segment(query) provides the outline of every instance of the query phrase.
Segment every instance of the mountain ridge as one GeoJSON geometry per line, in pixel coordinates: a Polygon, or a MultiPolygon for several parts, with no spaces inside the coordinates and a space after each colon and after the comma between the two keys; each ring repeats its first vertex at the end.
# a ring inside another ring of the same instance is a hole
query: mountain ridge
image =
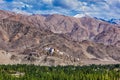
{"type": "Polygon", "coordinates": [[[103,64],[104,62],[109,63],[119,63],[120,53],[120,44],[119,46],[120,38],[120,29],[118,25],[109,24],[109,23],[101,21],[99,21],[93,18],[88,17],[84,17],[79,19],[78,18],[70,17],[62,15],[55,14],[46,16],[38,15],[27,15],[17,14],[9,12],[3,11],[1,9],[0,14],[0,49],[11,54],[10,59],[11,63],[12,62],[24,64],[25,63],[29,64],[30,63],[46,65],[73,65],[90,64],[88,61],[91,61],[91,64],[100,64],[98,63],[103,64]],[[49,50],[51,47],[55,54],[51,56],[47,53],[50,53],[49,50]],[[60,62],[60,64],[57,63],[60,62]]]}

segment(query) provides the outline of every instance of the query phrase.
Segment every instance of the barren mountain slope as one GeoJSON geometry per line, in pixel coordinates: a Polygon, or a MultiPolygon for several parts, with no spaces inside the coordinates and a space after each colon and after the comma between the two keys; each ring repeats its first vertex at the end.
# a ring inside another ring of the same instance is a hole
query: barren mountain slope
{"type": "MultiPolygon", "coordinates": [[[[117,25],[114,25],[106,23],[102,21],[98,21],[95,19],[88,17],[86,17],[79,19],[71,17],[67,17],[62,15],[49,15],[45,16],[35,15],[29,15],[31,16],[18,14],[4,11],[0,11],[0,49],[6,52],[6,54],[1,53],[3,60],[5,56],[9,55],[9,57],[6,57],[6,60],[12,64],[21,63],[21,64],[26,63],[28,64],[31,63],[43,65],[74,65],[89,64],[91,63],[96,64],[119,63],[120,59],[120,49],[118,44],[119,40],[120,30],[117,25]],[[51,53],[50,49],[52,49],[54,53],[51,53]],[[96,42],[102,42],[100,43],[94,43],[96,42]],[[108,40],[111,39],[110,41],[108,40]],[[105,44],[100,44],[103,43],[105,44]],[[108,45],[103,45],[106,44],[108,45]],[[89,63],[87,62],[90,61],[89,63]]],[[[7,63],[5,62],[1,62],[0,60],[0,63],[7,63]]]]}
{"type": "Polygon", "coordinates": [[[1,19],[5,19],[14,21],[18,21],[25,24],[29,24],[29,25],[37,27],[42,29],[44,29],[42,28],[47,29],[53,32],[54,33],[59,33],[57,34],[65,33],[69,35],[73,40],[78,41],[87,40],[91,40],[97,42],[103,43],[108,45],[109,44],[113,44],[111,45],[115,44],[120,41],[120,25],[110,24],[106,22],[101,21],[94,18],[88,17],[88,16],[80,18],[69,17],[67,16],[54,14],[52,15],[25,15],[17,14],[9,12],[3,11],[1,9],[0,14],[1,19]]]}

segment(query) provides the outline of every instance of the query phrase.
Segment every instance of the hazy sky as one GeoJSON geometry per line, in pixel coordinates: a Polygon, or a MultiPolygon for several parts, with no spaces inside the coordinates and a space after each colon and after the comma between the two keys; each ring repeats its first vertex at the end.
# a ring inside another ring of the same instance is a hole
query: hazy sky
{"type": "Polygon", "coordinates": [[[108,19],[113,18],[120,18],[120,0],[0,0],[0,9],[3,10],[8,10],[13,11],[18,13],[31,14],[60,14],[72,16],[79,14],[84,14],[95,17],[108,19]]]}

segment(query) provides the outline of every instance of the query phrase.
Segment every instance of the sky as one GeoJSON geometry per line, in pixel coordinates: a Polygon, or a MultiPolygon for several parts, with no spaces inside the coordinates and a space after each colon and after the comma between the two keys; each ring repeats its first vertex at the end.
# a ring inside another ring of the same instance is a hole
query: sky
{"type": "Polygon", "coordinates": [[[0,0],[0,9],[3,10],[7,10],[12,11],[17,13],[28,14],[60,14],[70,16],[76,16],[78,17],[86,15],[93,17],[95,17],[105,19],[112,19],[110,18],[120,19],[120,0],[0,0]]]}

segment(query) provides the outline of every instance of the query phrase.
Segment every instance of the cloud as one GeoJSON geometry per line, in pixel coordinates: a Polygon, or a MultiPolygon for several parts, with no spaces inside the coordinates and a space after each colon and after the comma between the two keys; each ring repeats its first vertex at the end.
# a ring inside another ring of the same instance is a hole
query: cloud
{"type": "Polygon", "coordinates": [[[119,11],[120,7],[120,0],[0,0],[0,9],[7,10],[11,10],[15,12],[22,12],[22,11],[26,13],[41,14],[58,14],[71,15],[71,16],[78,15],[76,16],[81,15],[79,16],[84,15],[85,15],[85,14],[93,17],[97,17],[106,19],[113,18],[120,18],[120,9],[119,11]]]}
{"type": "MultiPolygon", "coordinates": [[[[85,0],[89,2],[85,2],[87,3],[87,6],[85,6],[85,13],[89,15],[89,16],[102,18],[106,19],[115,18],[120,18],[120,14],[119,16],[120,12],[120,9],[119,11],[120,7],[120,0],[105,0],[107,1],[103,0],[99,0],[98,2],[95,0],[85,0]],[[91,4],[89,3],[92,2],[91,4]]],[[[81,12],[80,14],[82,14],[81,12]]]]}
{"type": "Polygon", "coordinates": [[[56,6],[67,9],[74,9],[81,5],[80,3],[82,3],[77,0],[54,0],[53,3],[54,6],[56,6]]]}
{"type": "Polygon", "coordinates": [[[48,4],[52,4],[53,0],[42,0],[43,3],[48,4]]]}
{"type": "Polygon", "coordinates": [[[2,1],[4,0],[0,0],[0,2],[2,1]]]}
{"type": "Polygon", "coordinates": [[[2,0],[0,0],[0,3],[4,1],[2,0]]]}
{"type": "Polygon", "coordinates": [[[107,2],[111,9],[115,10],[113,11],[120,14],[120,0],[112,0],[108,2],[107,2]]]}

